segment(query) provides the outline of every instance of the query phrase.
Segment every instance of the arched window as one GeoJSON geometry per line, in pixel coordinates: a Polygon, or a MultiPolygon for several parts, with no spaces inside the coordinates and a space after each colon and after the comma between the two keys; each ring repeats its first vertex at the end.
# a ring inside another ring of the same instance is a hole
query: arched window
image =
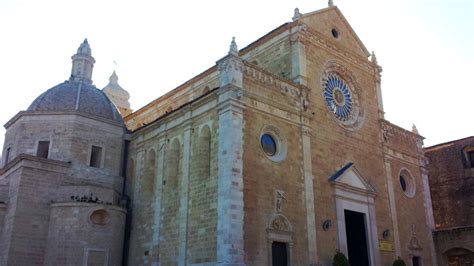
{"type": "Polygon", "coordinates": [[[167,152],[165,164],[165,171],[164,184],[165,188],[174,189],[178,188],[179,179],[180,151],[180,143],[178,139],[174,139],[168,149],[167,152]]]}
{"type": "Polygon", "coordinates": [[[155,182],[154,183],[155,177],[155,172],[156,164],[155,166],[156,158],[155,151],[152,149],[147,152],[145,165],[144,166],[144,170],[140,185],[141,189],[141,198],[147,201],[152,202],[153,194],[154,194],[155,182]]]}
{"type": "Polygon", "coordinates": [[[197,170],[201,178],[208,178],[210,175],[211,149],[211,145],[210,130],[208,126],[204,126],[200,132],[196,149],[196,157],[195,155],[197,166],[197,170]]]}

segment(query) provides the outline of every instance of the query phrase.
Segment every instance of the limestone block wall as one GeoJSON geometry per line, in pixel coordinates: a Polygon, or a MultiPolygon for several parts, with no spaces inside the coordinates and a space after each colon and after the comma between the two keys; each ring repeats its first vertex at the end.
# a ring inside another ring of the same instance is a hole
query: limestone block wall
{"type": "Polygon", "coordinates": [[[122,247],[126,210],[117,206],[87,203],[68,202],[70,203],[56,203],[51,205],[45,259],[44,265],[121,265],[123,246],[122,247]]]}
{"type": "Polygon", "coordinates": [[[158,121],[133,133],[130,149],[126,183],[126,190],[132,200],[131,230],[129,241],[129,264],[138,265],[159,263],[163,265],[212,263],[216,261],[216,222],[217,192],[216,115],[215,110],[209,110],[214,105],[212,95],[208,95],[204,102],[193,103],[189,108],[175,111],[158,121]]]}
{"type": "MultiPolygon", "coordinates": [[[[308,77],[308,86],[311,90],[309,94],[309,112],[313,114],[308,121],[311,127],[312,166],[314,179],[317,247],[319,259],[321,263],[330,263],[338,247],[337,238],[339,230],[335,224],[337,220],[335,206],[334,188],[328,179],[349,162],[353,163],[363,177],[374,187],[376,194],[374,204],[376,219],[376,233],[370,236],[379,240],[383,231],[392,228],[386,184],[383,151],[380,142],[381,138],[376,95],[375,80],[369,63],[366,59],[358,58],[359,61],[349,59],[340,55],[341,50],[333,50],[319,42],[315,42],[314,36],[304,36],[308,41],[306,47],[306,61],[308,77]],[[337,64],[337,74],[352,82],[354,86],[352,93],[358,98],[360,111],[359,121],[358,125],[346,128],[340,124],[329,109],[323,96],[323,75],[330,64],[337,64]],[[333,221],[333,226],[326,230],[321,225],[327,220],[333,221]]],[[[381,262],[386,264],[393,261],[396,256],[391,252],[384,253],[378,252],[378,247],[374,247],[374,256],[380,256],[381,262]]]]}
{"type": "Polygon", "coordinates": [[[187,244],[188,264],[210,263],[216,260],[217,205],[217,155],[216,151],[217,147],[216,137],[217,131],[214,124],[207,125],[203,119],[201,126],[194,131],[192,142],[190,166],[189,189],[188,224],[187,244]]]}
{"type": "Polygon", "coordinates": [[[279,213],[285,216],[288,220],[292,229],[291,244],[292,251],[291,258],[292,265],[304,265],[308,262],[307,246],[306,213],[304,202],[304,186],[301,145],[301,139],[298,133],[300,128],[274,116],[247,109],[244,114],[245,127],[244,132],[243,175],[244,181],[244,244],[247,265],[267,265],[269,261],[268,253],[271,248],[271,237],[269,233],[270,225],[274,216],[279,213]],[[260,137],[265,126],[270,126],[278,128],[280,137],[285,139],[288,150],[285,160],[279,162],[275,162],[268,158],[261,148],[260,137]],[[285,199],[282,204],[281,211],[276,210],[276,199],[277,191],[283,191],[285,199]]]}
{"type": "Polygon", "coordinates": [[[347,22],[340,11],[335,7],[325,8],[305,15],[302,20],[310,27],[310,30],[312,30],[317,34],[319,38],[329,42],[337,43],[337,47],[348,51],[356,56],[367,58],[368,54],[362,44],[353,33],[353,30],[347,22]],[[335,29],[337,32],[337,37],[334,37],[332,30],[335,29]]]}
{"type": "Polygon", "coordinates": [[[431,199],[425,164],[425,159],[422,152],[422,137],[415,133],[403,129],[384,120],[381,120],[382,143],[384,148],[384,154],[386,166],[388,191],[390,199],[390,209],[393,219],[393,236],[395,247],[395,252],[407,261],[411,261],[414,256],[420,257],[423,263],[436,264],[436,259],[434,255],[434,247],[432,235],[432,230],[434,229],[431,205],[431,199]],[[415,209],[424,210],[421,212],[414,212],[415,209]]]}
{"type": "MultiPolygon", "coordinates": [[[[290,78],[291,72],[291,46],[289,38],[285,36],[288,32],[282,32],[281,35],[276,37],[270,41],[264,43],[259,47],[247,52],[244,50],[243,58],[249,62],[277,76],[285,78],[290,78]]],[[[282,29],[286,27],[281,27],[282,29]]]]}
{"type": "Polygon", "coordinates": [[[0,178],[8,180],[9,186],[9,194],[7,202],[5,218],[0,242],[1,252],[0,256],[2,265],[20,265],[43,264],[49,225],[49,205],[51,202],[51,196],[57,191],[61,178],[68,169],[68,164],[64,163],[38,159],[31,156],[29,157],[24,157],[9,168],[0,178]]]}
{"type": "Polygon", "coordinates": [[[151,102],[142,108],[136,111],[130,115],[124,118],[128,129],[135,130],[143,126],[151,123],[158,119],[163,117],[184,105],[197,99],[203,96],[219,86],[219,80],[217,67],[213,66],[188,81],[151,102]]]}
{"type": "Polygon", "coordinates": [[[425,195],[422,172],[419,165],[414,165],[407,161],[392,157],[390,160],[389,158],[391,171],[390,175],[392,179],[396,213],[396,222],[398,226],[398,232],[401,257],[410,262],[412,256],[417,256],[421,257],[424,264],[433,265],[432,255],[432,246],[433,242],[432,235],[432,229],[429,225],[427,219],[427,214],[425,208],[430,207],[425,205],[425,195]],[[404,192],[400,184],[400,175],[404,175],[405,179],[409,182],[410,189],[414,189],[413,194],[404,192]],[[414,210],[421,210],[417,212],[414,210]]]}
{"type": "Polygon", "coordinates": [[[113,184],[116,190],[120,191],[122,186],[122,180],[114,178],[120,174],[122,155],[124,128],[120,125],[112,123],[108,123],[77,114],[45,114],[39,115],[26,112],[23,112],[17,120],[7,128],[5,138],[4,153],[9,146],[11,149],[9,157],[11,161],[18,155],[23,153],[35,156],[39,141],[49,141],[50,143],[48,158],[66,162],[71,162],[72,166],[72,175],[79,178],[86,179],[107,184],[113,184]],[[102,148],[101,168],[89,167],[91,154],[92,144],[102,148]]]}

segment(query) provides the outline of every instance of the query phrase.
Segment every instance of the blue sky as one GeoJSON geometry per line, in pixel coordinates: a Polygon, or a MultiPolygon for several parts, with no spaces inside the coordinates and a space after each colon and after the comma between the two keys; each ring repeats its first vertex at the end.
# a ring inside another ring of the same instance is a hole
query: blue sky
{"type": "MultiPolygon", "coordinates": [[[[241,1],[156,1],[148,0],[126,1],[122,0],[80,1],[50,0],[1,0],[0,5],[0,85],[3,93],[0,99],[0,121],[4,124],[19,111],[26,109],[33,100],[44,91],[68,78],[70,74],[70,58],[84,38],[88,38],[96,62],[93,75],[94,84],[100,88],[105,86],[112,71],[116,68],[120,84],[130,92],[132,108],[137,109],[196,75],[211,66],[226,53],[232,36],[236,36],[238,46],[242,48],[283,23],[290,21],[296,6],[304,13],[327,7],[327,1],[283,1],[279,0],[241,1]]],[[[386,119],[409,130],[414,122],[424,137],[426,146],[468,136],[474,135],[474,125],[471,121],[474,93],[471,77],[474,72],[474,1],[468,0],[418,0],[381,1],[371,0],[334,0],[367,48],[375,53],[384,70],[382,74],[382,88],[386,119]]],[[[0,143],[3,143],[4,128],[0,132],[0,143]]]]}

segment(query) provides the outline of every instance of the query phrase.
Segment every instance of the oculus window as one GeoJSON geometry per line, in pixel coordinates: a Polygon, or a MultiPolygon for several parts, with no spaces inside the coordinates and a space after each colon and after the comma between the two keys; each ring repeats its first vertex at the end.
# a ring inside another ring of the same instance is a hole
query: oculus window
{"type": "Polygon", "coordinates": [[[263,152],[268,159],[275,162],[279,162],[285,159],[287,151],[287,144],[286,140],[283,136],[278,128],[271,125],[267,125],[263,127],[259,136],[260,146],[263,152]]]}
{"type": "Polygon", "coordinates": [[[408,170],[404,168],[400,171],[399,178],[399,182],[400,188],[406,196],[410,198],[414,197],[415,193],[415,181],[413,177],[408,170]]]}

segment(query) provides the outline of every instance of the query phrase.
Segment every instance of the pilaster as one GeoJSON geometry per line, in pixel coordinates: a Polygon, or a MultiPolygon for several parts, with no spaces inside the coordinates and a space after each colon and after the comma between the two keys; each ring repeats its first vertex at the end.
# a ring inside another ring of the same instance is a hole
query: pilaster
{"type": "Polygon", "coordinates": [[[163,181],[164,169],[164,162],[166,146],[166,138],[159,139],[158,150],[158,162],[156,168],[156,174],[154,206],[154,219],[152,241],[152,266],[159,266],[159,239],[160,233],[161,211],[161,205],[163,181]]]}
{"type": "Polygon", "coordinates": [[[316,236],[316,227],[314,201],[313,178],[312,171],[311,148],[311,141],[310,139],[311,129],[307,124],[302,127],[302,137],[303,157],[304,179],[304,194],[305,198],[307,227],[308,243],[308,251],[309,265],[317,265],[318,261],[317,249],[316,244],[317,243],[316,236]]]}
{"type": "Polygon", "coordinates": [[[306,24],[301,23],[298,18],[297,23],[299,24],[291,29],[292,33],[290,37],[291,49],[291,68],[292,66],[291,79],[296,83],[301,84],[307,86],[307,75],[306,56],[306,52],[305,45],[300,35],[300,30],[304,30],[306,28],[306,24]]]}
{"type": "Polygon", "coordinates": [[[243,78],[243,62],[239,56],[235,40],[233,40],[228,55],[218,62],[220,77],[220,87],[218,91],[218,177],[217,214],[217,265],[244,265],[244,254],[243,221],[244,216],[243,207],[243,163],[242,159],[243,151],[243,103],[241,102],[243,78]]]}
{"type": "Polygon", "coordinates": [[[435,229],[434,219],[432,207],[432,203],[428,177],[428,171],[426,168],[426,159],[420,159],[421,168],[421,176],[423,187],[423,191],[426,220],[427,226],[429,230],[428,231],[429,246],[431,254],[432,264],[434,265],[438,265],[437,260],[436,252],[434,244],[433,235],[432,233],[435,229]]]}
{"type": "MultiPolygon", "coordinates": [[[[189,171],[191,136],[191,126],[189,122],[184,126],[183,145],[183,150],[182,173],[182,179],[180,191],[179,228],[179,244],[178,265],[182,266],[186,265],[186,255],[187,233],[188,216],[189,180],[189,171]]],[[[190,115],[190,111],[185,114],[185,119],[189,121],[190,115]]]]}
{"type": "Polygon", "coordinates": [[[389,199],[391,217],[392,221],[393,229],[393,235],[395,247],[395,252],[396,256],[401,256],[401,252],[400,241],[399,231],[396,206],[395,199],[393,184],[392,172],[391,165],[390,161],[386,158],[385,161],[385,167],[387,182],[387,187],[389,199]]]}

